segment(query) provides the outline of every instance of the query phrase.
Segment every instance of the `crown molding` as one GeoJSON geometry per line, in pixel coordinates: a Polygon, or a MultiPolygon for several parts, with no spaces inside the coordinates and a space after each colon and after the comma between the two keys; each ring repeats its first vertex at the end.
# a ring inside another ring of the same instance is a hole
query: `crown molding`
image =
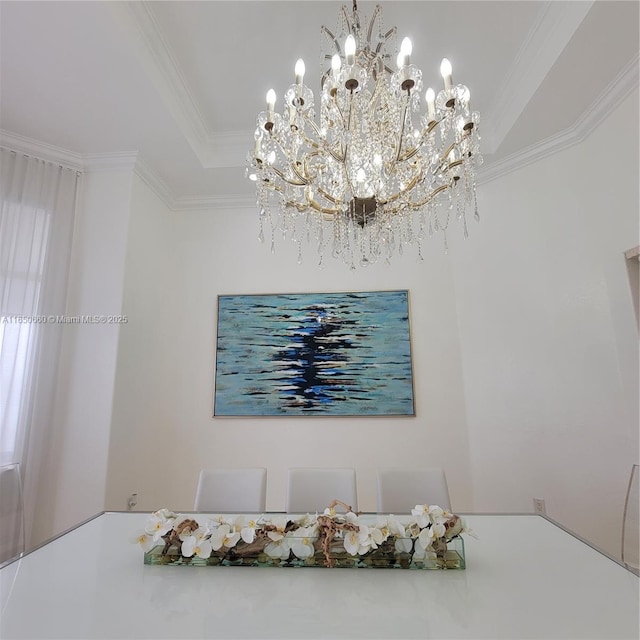
{"type": "Polygon", "coordinates": [[[215,139],[209,128],[181,70],[164,37],[153,13],[151,3],[145,0],[137,2],[110,2],[108,5],[121,28],[134,47],[139,59],[189,144],[201,163],[206,169],[215,139]]]}
{"type": "Polygon", "coordinates": [[[492,124],[484,128],[484,138],[487,154],[495,153],[548,73],[591,8],[593,1],[586,2],[558,2],[548,0],[543,3],[535,23],[527,36],[495,96],[492,107],[485,110],[484,122],[492,124]]]}
{"type": "Polygon", "coordinates": [[[137,161],[133,169],[134,173],[142,180],[159,199],[169,210],[174,210],[173,204],[175,199],[171,191],[166,183],[151,167],[144,159],[143,157],[138,154],[137,161]]]}
{"type": "Polygon", "coordinates": [[[86,154],[82,156],[81,155],[86,172],[115,171],[119,170],[126,171],[133,171],[138,160],[138,151],[132,151],[130,152],[122,152],[95,154],[86,154]]]}
{"type": "Polygon", "coordinates": [[[84,160],[81,154],[24,136],[0,129],[0,145],[12,150],[26,155],[31,156],[81,172],[85,170],[84,160]]]}
{"type": "MultiPolygon", "coordinates": [[[[83,173],[92,173],[104,171],[132,171],[142,180],[169,210],[180,213],[208,210],[246,209],[255,207],[255,199],[241,195],[219,196],[187,196],[175,197],[166,183],[137,152],[122,152],[98,154],[82,154],[4,130],[0,129],[0,145],[8,149],[71,169],[83,173]]],[[[236,134],[230,134],[229,138],[233,140],[236,134]]]]}
{"type": "Polygon", "coordinates": [[[137,151],[94,154],[83,154],[59,147],[5,130],[0,130],[0,144],[14,151],[38,158],[45,161],[60,165],[79,172],[113,171],[120,170],[129,171],[133,170],[136,164],[138,155],[137,151]]]}
{"type": "Polygon", "coordinates": [[[108,3],[110,8],[128,39],[133,45],[142,64],[155,86],[178,126],[203,168],[210,169],[244,166],[247,152],[252,145],[253,131],[239,131],[220,134],[212,132],[188,84],[187,80],[161,31],[160,26],[153,12],[152,3],[145,0],[137,2],[116,2],[108,3]]]}
{"type": "Polygon", "coordinates": [[[247,153],[253,147],[254,141],[254,136],[253,131],[236,131],[213,135],[210,140],[207,152],[205,168],[245,167],[247,153]]]}
{"type": "MultiPolygon", "coordinates": [[[[0,130],[0,145],[12,150],[42,159],[81,172],[113,171],[122,170],[134,171],[157,196],[166,207],[173,212],[182,213],[201,211],[251,209],[256,207],[254,198],[241,195],[217,196],[175,196],[164,179],[157,174],[139,153],[134,151],[115,153],[93,154],[82,154],[4,130],[0,130]]],[[[636,54],[572,126],[549,138],[489,165],[479,172],[478,183],[484,184],[566,149],[585,140],[639,84],[640,55],[636,54]]],[[[246,154],[248,133],[244,132],[232,132],[214,137],[219,140],[219,153],[226,153],[234,147],[246,154]]],[[[243,166],[244,162],[233,165],[233,157],[225,154],[226,162],[220,166],[243,166]]]]}
{"type": "Polygon", "coordinates": [[[615,109],[617,105],[629,96],[631,92],[639,86],[639,74],[640,54],[636,54],[596,99],[582,114],[572,126],[542,141],[489,165],[486,169],[480,170],[478,178],[478,184],[486,183],[538,161],[584,141],[615,109]]]}
{"type": "Polygon", "coordinates": [[[181,197],[174,200],[172,208],[174,211],[182,213],[190,213],[200,211],[221,210],[256,209],[256,201],[255,197],[251,197],[239,195],[232,195],[228,196],[181,197]]]}

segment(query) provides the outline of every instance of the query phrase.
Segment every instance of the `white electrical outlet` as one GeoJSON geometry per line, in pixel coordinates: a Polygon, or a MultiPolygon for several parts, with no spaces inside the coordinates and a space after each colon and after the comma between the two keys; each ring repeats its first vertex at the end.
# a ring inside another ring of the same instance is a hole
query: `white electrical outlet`
{"type": "Polygon", "coordinates": [[[544,499],[540,499],[534,498],[533,501],[534,509],[534,513],[544,515],[546,515],[546,510],[545,503],[544,499]]]}

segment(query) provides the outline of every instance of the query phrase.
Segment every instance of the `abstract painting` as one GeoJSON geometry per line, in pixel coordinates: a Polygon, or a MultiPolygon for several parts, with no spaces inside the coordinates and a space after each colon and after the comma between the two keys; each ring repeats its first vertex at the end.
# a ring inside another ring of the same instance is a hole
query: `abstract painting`
{"type": "Polygon", "coordinates": [[[214,411],[214,416],[340,416],[415,415],[411,356],[408,291],[379,291],[374,292],[248,295],[222,295],[218,297],[218,314],[214,411]]]}

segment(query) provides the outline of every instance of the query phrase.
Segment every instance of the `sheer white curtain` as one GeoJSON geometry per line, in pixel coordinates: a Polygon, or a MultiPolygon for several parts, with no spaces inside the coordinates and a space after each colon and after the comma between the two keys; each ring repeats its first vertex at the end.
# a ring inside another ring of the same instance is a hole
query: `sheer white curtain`
{"type": "Polygon", "coordinates": [[[59,317],[65,315],[68,276],[80,175],[77,171],[0,147],[0,458],[0,464],[20,463],[23,479],[27,534],[37,495],[38,473],[50,438],[50,418],[53,409],[62,327],[59,317]]]}

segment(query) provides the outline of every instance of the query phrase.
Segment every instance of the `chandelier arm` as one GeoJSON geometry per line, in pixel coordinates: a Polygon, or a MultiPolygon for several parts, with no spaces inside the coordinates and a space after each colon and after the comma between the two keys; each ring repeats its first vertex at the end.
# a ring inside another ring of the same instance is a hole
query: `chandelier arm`
{"type": "MultiPolygon", "coordinates": [[[[308,181],[298,182],[292,180],[286,177],[283,172],[276,167],[272,167],[273,172],[282,180],[288,184],[295,186],[306,186],[309,184],[308,181]]],[[[299,176],[301,180],[304,180],[304,177],[296,171],[292,164],[292,168],[296,174],[299,176]]]]}
{"type": "Polygon", "coordinates": [[[417,184],[421,177],[421,173],[419,173],[413,177],[404,189],[401,190],[389,197],[385,201],[380,200],[378,204],[385,205],[396,200],[403,195],[412,189],[417,184]]]}
{"type": "MultiPolygon", "coordinates": [[[[336,205],[341,203],[341,200],[339,200],[332,196],[323,189],[320,187],[316,188],[320,194],[324,197],[331,202],[336,205]]],[[[339,211],[336,208],[335,212],[339,211]]]]}
{"type": "Polygon", "coordinates": [[[357,1],[353,0],[353,7],[352,11],[353,17],[353,24],[355,31],[355,33],[359,34],[361,27],[360,20],[358,12],[357,1]]]}
{"type": "MultiPolygon", "coordinates": [[[[337,209],[332,209],[324,207],[314,200],[306,198],[306,201],[309,206],[315,210],[325,214],[332,215],[336,214],[340,211],[337,209]]],[[[293,206],[301,212],[304,212],[305,206],[299,203],[290,201],[285,204],[288,206],[293,206]]]]}
{"type": "Polygon", "coordinates": [[[325,33],[333,44],[334,44],[336,49],[336,53],[340,54],[341,52],[340,46],[335,35],[325,26],[323,24],[321,27],[321,32],[325,33]]]}
{"type": "MultiPolygon", "coordinates": [[[[334,104],[337,110],[340,117],[342,123],[342,127],[344,128],[345,122],[344,115],[337,100],[337,94],[333,96],[334,104]]],[[[331,155],[339,162],[344,162],[346,158],[346,149],[342,149],[342,145],[341,147],[342,157],[340,157],[333,152],[330,147],[327,147],[331,155]]]]}
{"type": "Polygon", "coordinates": [[[439,159],[439,163],[437,167],[437,171],[441,171],[439,170],[444,169],[446,164],[446,169],[449,169],[453,167],[458,166],[463,163],[464,159],[461,159],[450,162],[447,159],[449,155],[456,147],[456,143],[453,141],[439,159]]]}
{"type": "MultiPolygon", "coordinates": [[[[319,139],[323,139],[323,137],[319,127],[313,120],[307,118],[306,120],[311,126],[319,139]]],[[[345,157],[341,157],[332,150],[330,146],[325,146],[326,149],[335,160],[339,162],[344,162],[345,157]]],[[[303,136],[304,140],[311,146],[318,150],[322,147],[320,144],[304,135],[303,136]]]]}
{"type": "MultiPolygon", "coordinates": [[[[351,100],[350,98],[349,114],[347,122],[347,131],[351,132],[350,131],[351,127],[351,119],[353,108],[353,90],[350,93],[351,100]]],[[[346,142],[343,151],[343,157],[341,161],[345,166],[346,170],[346,162],[348,154],[349,144],[346,142]]]]}
{"type": "Polygon", "coordinates": [[[372,33],[375,21],[380,13],[381,9],[380,5],[376,5],[374,10],[370,19],[367,35],[367,41],[370,46],[371,42],[372,33]]]}
{"type": "Polygon", "coordinates": [[[340,118],[342,122],[343,128],[344,126],[344,122],[345,122],[343,113],[339,103],[337,99],[337,92],[333,95],[333,99],[334,105],[338,112],[340,116],[340,118]]]}
{"type": "Polygon", "coordinates": [[[305,209],[305,205],[304,204],[293,201],[283,201],[285,207],[290,207],[295,208],[298,212],[303,213],[304,213],[305,209]]]}
{"type": "Polygon", "coordinates": [[[419,202],[404,203],[393,208],[387,210],[391,215],[396,214],[406,207],[416,210],[418,210],[426,205],[438,195],[444,191],[451,188],[451,184],[445,184],[438,187],[433,191],[424,199],[419,202]]]}
{"type": "Polygon", "coordinates": [[[433,121],[428,125],[427,129],[423,131],[421,136],[420,141],[413,149],[405,153],[405,155],[398,158],[398,162],[403,162],[408,160],[412,158],[420,149],[426,138],[433,130],[436,126],[442,122],[442,120],[438,121],[433,121]]]}
{"type": "Polygon", "coordinates": [[[304,155],[304,157],[302,165],[304,170],[304,175],[300,178],[307,180],[307,184],[311,184],[316,176],[317,178],[317,170],[313,176],[309,166],[310,159],[315,156],[320,156],[319,151],[304,155]]]}
{"type": "MultiPolygon", "coordinates": [[[[308,117],[303,114],[302,117],[304,122],[311,126],[320,138],[319,129],[313,119],[308,117]]],[[[303,128],[301,132],[302,137],[306,143],[315,148],[319,148],[320,146],[318,143],[307,136],[303,128]]],[[[292,131],[301,131],[296,126],[294,129],[294,125],[292,125],[292,131]]]]}
{"type": "MultiPolygon", "coordinates": [[[[350,34],[352,31],[352,24],[348,13],[346,5],[344,5],[340,8],[342,13],[347,27],[347,30],[350,34]]],[[[355,12],[357,8],[358,7],[354,6],[353,10],[355,14],[355,12]]]]}
{"type": "Polygon", "coordinates": [[[408,100],[410,89],[407,89],[407,100],[403,108],[401,123],[401,129],[399,137],[398,136],[396,155],[396,162],[400,161],[400,156],[402,148],[402,140],[404,135],[406,115],[408,106],[408,100]]]}
{"type": "Polygon", "coordinates": [[[381,81],[376,81],[374,91],[370,101],[368,112],[370,117],[372,118],[375,111],[376,105],[380,98],[380,94],[382,93],[381,85],[381,81]]]}

